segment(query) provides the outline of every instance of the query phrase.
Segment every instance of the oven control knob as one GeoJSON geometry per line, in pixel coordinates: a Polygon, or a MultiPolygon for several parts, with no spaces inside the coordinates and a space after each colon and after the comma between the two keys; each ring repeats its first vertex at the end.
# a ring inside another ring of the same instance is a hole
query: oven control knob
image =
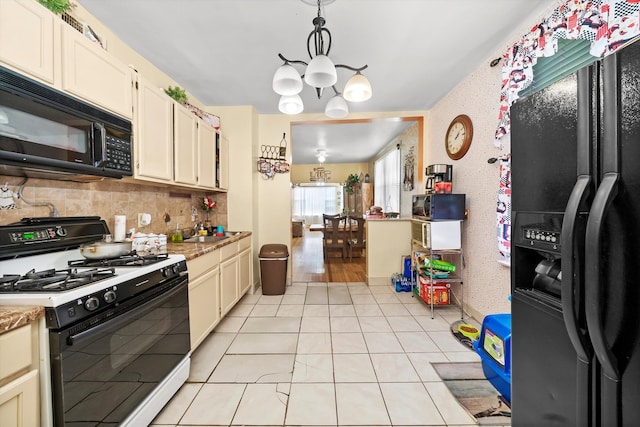
{"type": "Polygon", "coordinates": [[[67,234],[67,230],[60,226],[57,226],[56,229],[56,234],[61,237],[65,237],[67,234]]]}
{"type": "Polygon", "coordinates": [[[100,303],[97,297],[90,297],[85,301],[84,305],[85,307],[88,311],[93,311],[97,309],[98,308],[100,303]]]}
{"type": "Polygon", "coordinates": [[[103,297],[103,298],[106,303],[111,303],[115,301],[116,299],[116,294],[114,291],[110,290],[106,292],[105,293],[103,297]]]}

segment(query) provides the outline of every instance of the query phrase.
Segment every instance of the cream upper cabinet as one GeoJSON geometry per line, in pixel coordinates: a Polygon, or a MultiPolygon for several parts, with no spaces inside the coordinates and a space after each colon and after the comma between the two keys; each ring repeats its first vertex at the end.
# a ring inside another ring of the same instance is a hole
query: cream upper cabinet
{"type": "Polygon", "coordinates": [[[0,0],[0,61],[18,71],[26,73],[47,84],[55,85],[54,56],[57,47],[56,39],[59,35],[60,20],[52,13],[34,0],[0,0]]]}
{"type": "Polygon", "coordinates": [[[128,66],[122,63],[69,25],[62,25],[62,85],[63,89],[77,96],[127,118],[132,118],[132,72],[128,66]]]}
{"type": "Polygon", "coordinates": [[[141,75],[137,75],[135,112],[134,117],[135,179],[202,189],[217,189],[216,174],[219,133],[214,128],[195,116],[192,112],[166,95],[163,89],[154,86],[141,75]]]}
{"type": "Polygon", "coordinates": [[[193,186],[197,185],[197,136],[196,117],[186,108],[174,101],[174,181],[178,184],[184,184],[193,186]]]}
{"type": "Polygon", "coordinates": [[[0,62],[15,70],[55,87],[126,118],[132,119],[132,76],[130,68],[100,47],[34,0],[0,0],[0,62]]]}
{"type": "Polygon", "coordinates": [[[202,120],[198,119],[197,122],[198,128],[197,132],[198,150],[198,186],[203,188],[214,189],[216,184],[216,130],[202,120]]]}
{"type": "Polygon", "coordinates": [[[173,100],[165,94],[163,90],[149,83],[142,76],[138,75],[137,80],[137,103],[134,116],[134,138],[135,160],[134,178],[152,181],[170,183],[173,179],[173,100]]]}
{"type": "Polygon", "coordinates": [[[218,154],[217,163],[217,188],[224,190],[228,190],[228,185],[229,151],[229,142],[227,138],[221,136],[218,140],[217,147],[218,145],[217,156],[218,154]]]}

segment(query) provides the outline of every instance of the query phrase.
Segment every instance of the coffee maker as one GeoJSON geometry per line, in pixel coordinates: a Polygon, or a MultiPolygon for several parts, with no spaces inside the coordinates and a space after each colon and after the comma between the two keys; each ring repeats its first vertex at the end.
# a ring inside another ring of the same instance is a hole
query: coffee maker
{"type": "Polygon", "coordinates": [[[444,164],[433,164],[426,167],[425,173],[426,175],[426,195],[433,194],[452,193],[452,165],[444,164]]]}

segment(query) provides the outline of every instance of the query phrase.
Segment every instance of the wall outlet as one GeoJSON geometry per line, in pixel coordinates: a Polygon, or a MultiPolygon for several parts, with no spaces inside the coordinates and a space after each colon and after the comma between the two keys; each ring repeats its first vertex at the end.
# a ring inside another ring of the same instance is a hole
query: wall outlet
{"type": "Polygon", "coordinates": [[[147,213],[138,213],[138,227],[144,227],[150,225],[151,221],[151,215],[147,213]]]}

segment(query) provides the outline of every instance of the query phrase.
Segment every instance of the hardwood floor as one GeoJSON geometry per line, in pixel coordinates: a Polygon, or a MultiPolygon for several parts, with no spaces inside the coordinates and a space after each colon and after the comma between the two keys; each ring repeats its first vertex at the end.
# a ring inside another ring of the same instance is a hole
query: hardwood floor
{"type": "Polygon", "coordinates": [[[311,231],[303,227],[303,237],[292,238],[292,282],[366,282],[366,260],[364,250],[359,258],[354,251],[351,263],[348,257],[342,258],[338,252],[331,252],[326,263],[323,256],[322,241],[322,231],[311,231]]]}

